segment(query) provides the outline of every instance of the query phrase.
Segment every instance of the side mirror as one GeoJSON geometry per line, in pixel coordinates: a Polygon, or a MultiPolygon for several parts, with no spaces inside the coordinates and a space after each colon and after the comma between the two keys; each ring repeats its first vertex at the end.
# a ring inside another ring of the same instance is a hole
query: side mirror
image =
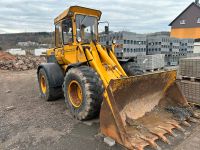
{"type": "Polygon", "coordinates": [[[109,34],[109,26],[105,26],[105,34],[109,34]]]}

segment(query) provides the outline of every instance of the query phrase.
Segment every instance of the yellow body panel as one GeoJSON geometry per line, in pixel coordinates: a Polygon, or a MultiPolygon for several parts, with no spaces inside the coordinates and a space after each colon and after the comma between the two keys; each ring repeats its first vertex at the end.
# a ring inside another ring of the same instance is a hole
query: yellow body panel
{"type": "Polygon", "coordinates": [[[196,39],[200,38],[200,28],[172,28],[171,31],[170,37],[171,35],[171,37],[180,38],[189,38],[196,39]]]}

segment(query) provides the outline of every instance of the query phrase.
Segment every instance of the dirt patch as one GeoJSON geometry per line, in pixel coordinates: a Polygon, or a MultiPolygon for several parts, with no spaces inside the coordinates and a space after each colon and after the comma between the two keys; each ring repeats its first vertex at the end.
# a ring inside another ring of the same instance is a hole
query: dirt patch
{"type": "Polygon", "coordinates": [[[64,99],[56,100],[58,101],[47,102],[40,98],[39,93],[36,72],[36,70],[22,71],[19,72],[13,71],[0,70],[0,82],[1,86],[0,91],[0,150],[39,150],[43,149],[54,150],[64,150],[69,149],[78,150],[82,149],[95,150],[93,149],[102,150],[120,150],[124,149],[117,145],[113,147],[110,147],[103,143],[103,138],[95,138],[99,131],[99,124],[92,125],[88,126],[74,119],[71,115],[65,104],[64,99]]]}
{"type": "Polygon", "coordinates": [[[41,99],[39,96],[36,77],[36,70],[32,71],[24,72],[19,72],[8,74],[12,72],[1,71],[0,76],[1,89],[0,90],[0,142],[3,149],[11,149],[15,148],[20,149],[25,149],[30,146],[34,147],[44,143],[47,141],[56,143],[61,138],[69,134],[73,128],[73,126],[76,122],[69,114],[62,100],[57,101],[48,103],[41,99]],[[6,109],[12,106],[15,109],[6,109]]]}

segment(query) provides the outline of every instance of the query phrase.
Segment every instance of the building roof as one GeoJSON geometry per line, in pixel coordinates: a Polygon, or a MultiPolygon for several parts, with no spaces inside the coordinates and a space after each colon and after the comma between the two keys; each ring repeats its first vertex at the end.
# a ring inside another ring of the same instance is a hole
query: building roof
{"type": "Polygon", "coordinates": [[[173,26],[171,25],[184,13],[192,6],[194,5],[198,7],[200,10],[200,4],[198,4],[194,2],[192,3],[180,14],[169,24],[169,26],[173,26]]]}

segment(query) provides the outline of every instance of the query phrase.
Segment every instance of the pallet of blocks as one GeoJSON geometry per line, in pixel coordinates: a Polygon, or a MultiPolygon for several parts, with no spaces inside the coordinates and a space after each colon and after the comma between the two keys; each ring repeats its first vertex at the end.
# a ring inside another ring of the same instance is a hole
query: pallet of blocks
{"type": "Polygon", "coordinates": [[[183,93],[189,102],[199,105],[200,105],[200,57],[193,57],[189,58],[185,58],[180,60],[179,73],[178,77],[177,82],[181,89],[183,93]]]}
{"type": "Polygon", "coordinates": [[[180,75],[183,76],[187,77],[200,78],[200,57],[190,57],[192,58],[188,58],[180,59],[180,75]]]}
{"type": "Polygon", "coordinates": [[[142,68],[144,72],[149,71],[151,72],[156,71],[160,69],[164,68],[164,55],[162,54],[156,54],[154,55],[138,55],[137,58],[137,63],[140,67],[141,68],[142,68]]]}
{"type": "Polygon", "coordinates": [[[199,105],[200,105],[200,82],[195,82],[187,80],[178,79],[177,82],[186,98],[189,102],[199,105]]]}

